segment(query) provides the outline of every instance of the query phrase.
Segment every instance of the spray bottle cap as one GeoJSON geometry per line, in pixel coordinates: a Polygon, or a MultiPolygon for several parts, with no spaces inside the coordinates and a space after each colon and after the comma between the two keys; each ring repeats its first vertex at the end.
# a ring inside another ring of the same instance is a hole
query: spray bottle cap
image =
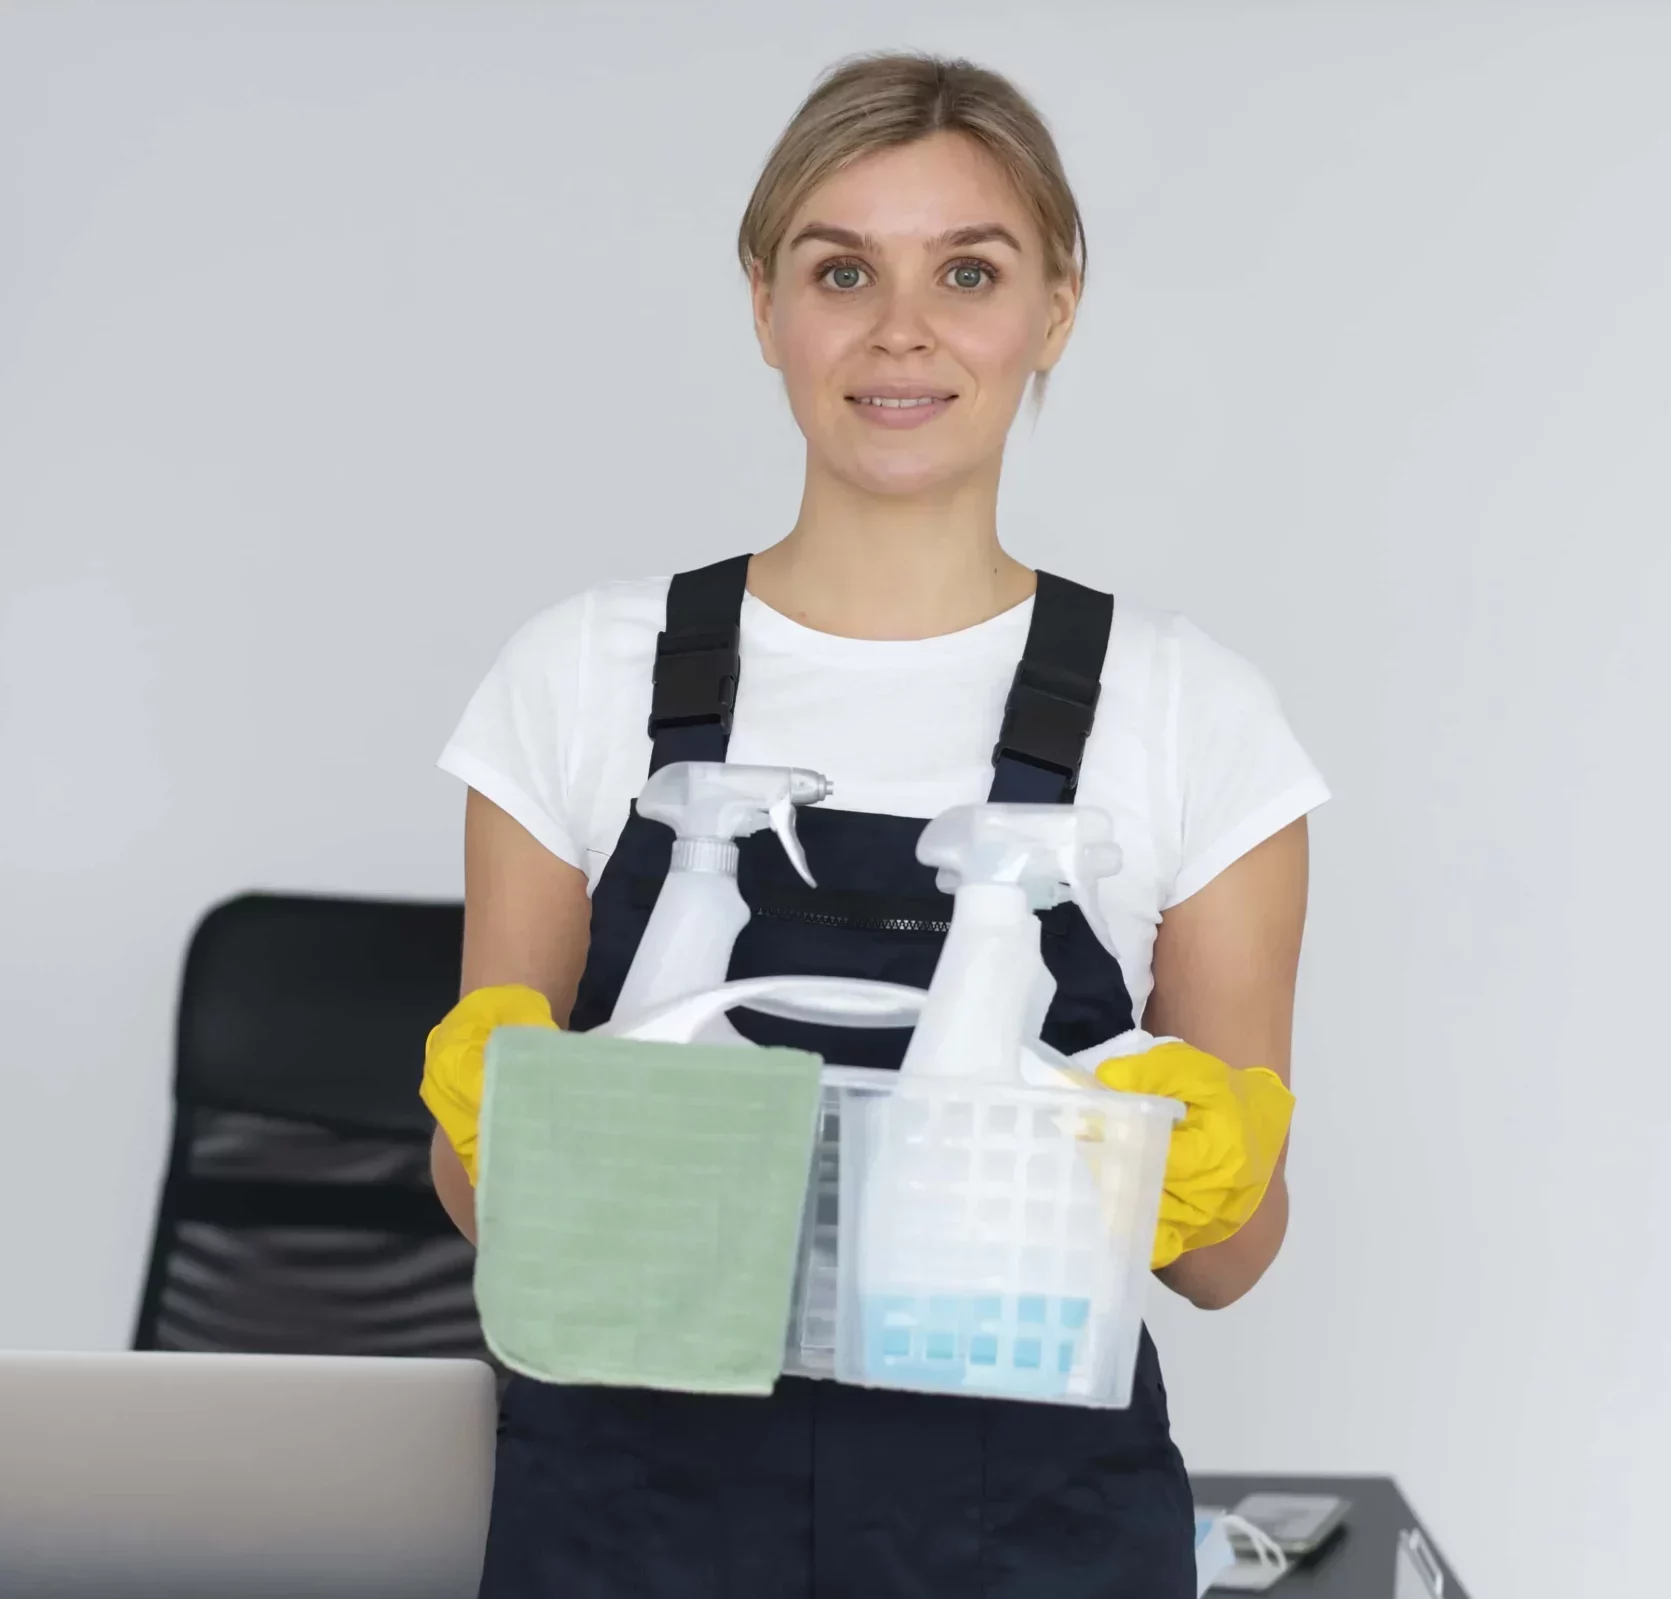
{"type": "Polygon", "coordinates": [[[1032,909],[1046,909],[1068,897],[1074,901],[1105,948],[1113,951],[1113,939],[1095,892],[1095,880],[1119,870],[1122,857],[1114,841],[1111,815],[1096,807],[1041,804],[981,804],[952,808],[930,822],[919,839],[917,854],[921,863],[936,867],[939,889],[952,893],[969,884],[1013,885],[1026,892],[1032,909]]]}
{"type": "MultiPolygon", "coordinates": [[[[641,815],[672,827],[679,841],[728,841],[753,834],[768,826],[776,833],[797,873],[810,887],[815,885],[795,829],[794,808],[801,804],[816,803],[830,796],[834,786],[821,774],[805,769],[743,765],[715,762],[682,762],[667,765],[650,776],[636,804],[641,815]]],[[[734,853],[730,854],[729,869],[735,871],[734,853]]]]}

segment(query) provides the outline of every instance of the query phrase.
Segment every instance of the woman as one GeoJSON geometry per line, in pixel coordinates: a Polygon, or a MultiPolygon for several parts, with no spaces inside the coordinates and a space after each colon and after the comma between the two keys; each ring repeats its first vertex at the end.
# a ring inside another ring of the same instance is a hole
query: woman
{"type": "MultiPolygon", "coordinates": [[[[1032,108],[1006,80],[964,64],[895,55],[854,61],[822,81],[768,159],[740,229],[758,340],[806,439],[806,483],[796,525],[772,548],[672,580],[617,583],[556,605],[517,634],[472,702],[441,763],[467,783],[465,999],[431,1046],[425,1099],[443,1105],[442,1079],[479,1081],[481,1040],[493,1022],[557,1019],[581,1029],[606,1019],[646,919],[644,887],[667,869],[668,833],[630,813],[647,769],[673,759],[718,759],[816,768],[835,779],[837,803],[802,812],[801,833],[826,905],[800,915],[763,879],[732,972],[827,971],[926,983],[938,945],[919,915],[935,884],[912,852],[924,818],[979,798],[1095,804],[1114,815],[1125,867],[1101,889],[1117,948],[1104,949],[1075,910],[1043,942],[1059,986],[1045,1038],[1079,1050],[1144,1024],[1234,1067],[1286,1068],[1307,877],[1306,815],[1326,793],[1258,674],[1181,620],[1028,570],[1000,547],[995,507],[1005,440],[1029,382],[1041,384],[1069,341],[1083,280],[1083,229],[1051,139],[1032,108]]],[[[1155,1350],[1145,1334],[1132,1409],[1115,1414],[784,1381],[770,1401],[512,1384],[506,1396],[484,1595],[967,1596],[1171,1598],[1194,1594],[1191,1493],[1169,1427],[1155,1350]]],[[[1255,1175],[1239,1226],[1178,1224],[1160,1276],[1199,1307],[1226,1306],[1253,1287],[1280,1247],[1288,1208],[1276,1146],[1255,1160],[1252,1132],[1232,1108],[1217,1126],[1255,1175]]],[[[473,1087],[434,1141],[435,1183],[462,1230],[472,1234],[473,1087]]],[[[898,1064],[898,1036],[844,1034],[840,1059],[898,1064]]],[[[1158,1054],[1141,1086],[1198,1099],[1158,1054]]],[[[816,1033],[737,1017],[751,1036],[819,1044],[816,1033]]]]}

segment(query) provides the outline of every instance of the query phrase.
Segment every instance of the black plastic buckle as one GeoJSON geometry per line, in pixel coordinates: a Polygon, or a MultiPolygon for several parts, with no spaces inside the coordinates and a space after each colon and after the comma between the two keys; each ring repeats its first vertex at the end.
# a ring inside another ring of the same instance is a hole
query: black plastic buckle
{"type": "Polygon", "coordinates": [[[737,626],[721,630],[659,634],[653,671],[652,707],[648,725],[651,738],[664,729],[716,724],[728,735],[731,729],[740,670],[740,634],[737,626]]]}
{"type": "Polygon", "coordinates": [[[1019,665],[1007,699],[999,739],[992,756],[994,766],[1007,757],[1060,775],[1069,793],[1076,789],[1084,748],[1092,728],[1102,684],[1073,673],[1023,660],[1019,665]]]}

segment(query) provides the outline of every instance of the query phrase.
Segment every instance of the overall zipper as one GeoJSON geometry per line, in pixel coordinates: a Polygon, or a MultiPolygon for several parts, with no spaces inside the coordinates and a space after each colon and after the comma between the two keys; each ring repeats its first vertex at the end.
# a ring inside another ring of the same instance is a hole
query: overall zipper
{"type": "Polygon", "coordinates": [[[824,928],[879,933],[943,936],[949,931],[949,919],[883,915],[858,915],[804,906],[776,905],[769,901],[752,907],[753,914],[762,919],[824,928]]]}
{"type": "MultiPolygon", "coordinates": [[[[830,889],[815,890],[787,884],[751,885],[745,896],[752,919],[840,931],[942,939],[949,930],[951,896],[830,889]]],[[[1066,920],[1073,908],[1065,904],[1040,914],[1045,937],[1060,936],[1067,931],[1066,920]]],[[[662,879],[643,876],[633,880],[633,901],[647,911],[654,903],[662,879]]]]}
{"type": "MultiPolygon", "coordinates": [[[[943,938],[950,926],[950,896],[842,890],[812,890],[793,884],[752,885],[744,892],[752,918],[835,930],[943,938]]],[[[634,904],[646,910],[653,906],[662,880],[641,875],[632,882],[634,904]]]]}

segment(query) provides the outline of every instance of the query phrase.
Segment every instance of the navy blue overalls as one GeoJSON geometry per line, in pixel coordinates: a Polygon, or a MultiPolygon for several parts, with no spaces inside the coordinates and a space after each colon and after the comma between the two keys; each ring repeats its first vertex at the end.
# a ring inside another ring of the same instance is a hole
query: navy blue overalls
{"type": "MultiPolygon", "coordinates": [[[[1194,1599],[1192,1492],[1171,1435],[1156,1351],[1144,1332],[1131,1409],[1121,1412],[895,1392],[784,1378],[769,1399],[559,1386],[513,1377],[504,1398],[482,1599],[1194,1599]]],[[[806,888],[769,832],[741,841],[739,884],[753,914],[735,949],[731,977],[814,972],[928,986],[951,910],[914,848],[926,820],[812,807],[798,813],[798,828],[818,889],[806,888]]],[[[1030,630],[994,755],[993,801],[1070,803],[1094,714],[1114,601],[1041,572],[1030,630]]],[[[671,761],[725,759],[739,672],[739,624],[747,556],[674,578],[655,664],[652,771],[671,761]]],[[[672,833],[634,810],[593,895],[590,952],[570,1025],[587,1029],[608,1019],[670,861],[672,833]]],[[[1132,1005],[1119,967],[1071,903],[1043,913],[1043,953],[1059,985],[1043,1037],[1069,1053],[1132,1027],[1132,1005]]],[[[732,1022],[753,1040],[810,1049],[842,1063],[898,1068],[907,1032],[820,1028],[734,1011],[732,1022]]]]}

